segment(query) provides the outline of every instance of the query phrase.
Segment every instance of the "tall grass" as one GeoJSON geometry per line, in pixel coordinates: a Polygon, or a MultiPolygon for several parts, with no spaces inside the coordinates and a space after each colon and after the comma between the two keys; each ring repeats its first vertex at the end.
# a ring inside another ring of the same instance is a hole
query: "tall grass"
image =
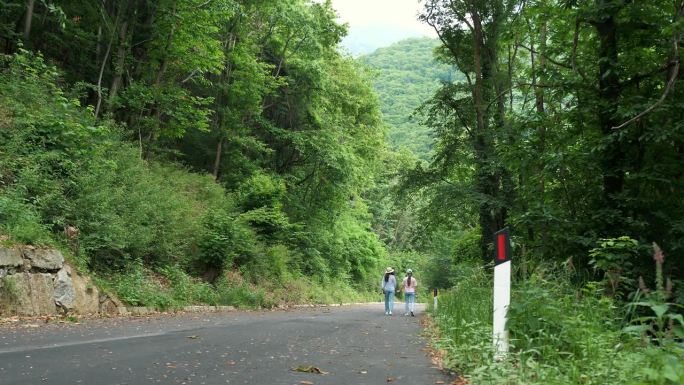
{"type": "Polygon", "coordinates": [[[492,344],[492,279],[482,268],[470,267],[471,275],[462,279],[454,288],[440,296],[438,310],[434,314],[435,326],[435,346],[444,351],[444,363],[446,367],[467,377],[474,384],[680,384],[684,379],[683,365],[675,362],[684,362],[684,348],[680,340],[670,339],[670,343],[652,343],[651,339],[625,332],[627,326],[624,308],[603,293],[604,284],[595,282],[578,288],[560,270],[541,266],[525,280],[514,282],[508,325],[511,341],[511,352],[502,360],[495,360],[492,344]]]}
{"type": "Polygon", "coordinates": [[[476,369],[479,363],[486,362],[494,355],[490,348],[492,307],[492,287],[489,283],[490,279],[484,268],[473,264],[458,266],[456,286],[438,296],[438,311],[433,313],[440,334],[435,344],[447,353],[444,357],[444,363],[447,368],[463,373],[476,369]]]}

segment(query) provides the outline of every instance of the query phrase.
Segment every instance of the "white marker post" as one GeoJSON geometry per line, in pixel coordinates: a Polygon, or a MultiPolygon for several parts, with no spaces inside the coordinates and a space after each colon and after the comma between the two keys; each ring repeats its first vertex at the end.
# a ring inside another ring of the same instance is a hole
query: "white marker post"
{"type": "Polygon", "coordinates": [[[433,289],[433,310],[436,314],[437,311],[438,305],[438,289],[434,288],[436,289],[433,289]]]}
{"type": "Polygon", "coordinates": [[[509,349],[508,340],[508,332],[506,328],[507,311],[510,304],[511,271],[510,246],[510,237],[508,227],[495,233],[494,237],[495,252],[494,257],[495,262],[494,273],[493,308],[493,343],[496,350],[496,358],[502,358],[507,354],[509,349]]]}

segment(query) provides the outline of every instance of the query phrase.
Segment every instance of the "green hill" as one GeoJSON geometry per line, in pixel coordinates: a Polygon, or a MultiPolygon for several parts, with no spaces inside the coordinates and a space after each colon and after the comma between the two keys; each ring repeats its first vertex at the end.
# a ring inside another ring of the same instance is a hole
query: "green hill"
{"type": "Polygon", "coordinates": [[[438,39],[426,38],[411,38],[395,43],[388,47],[378,49],[374,53],[360,57],[359,60],[377,72],[373,85],[380,98],[384,120],[389,126],[389,142],[392,149],[407,148],[421,158],[427,159],[432,151],[433,141],[430,129],[410,117],[414,110],[431,97],[439,86],[441,80],[451,80],[456,74],[449,66],[436,62],[433,58],[433,50],[439,43],[438,39]]]}

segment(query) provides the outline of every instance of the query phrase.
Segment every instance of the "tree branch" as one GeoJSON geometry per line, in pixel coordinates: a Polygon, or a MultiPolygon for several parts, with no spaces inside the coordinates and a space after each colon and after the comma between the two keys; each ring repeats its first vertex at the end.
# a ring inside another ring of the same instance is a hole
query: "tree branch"
{"type": "Polygon", "coordinates": [[[554,64],[561,67],[568,69],[573,70],[573,67],[571,66],[553,59],[545,55],[544,55],[530,47],[528,47],[522,44],[518,43],[517,45],[522,48],[526,49],[527,51],[537,55],[543,56],[545,59],[554,64]]]}
{"type": "MultiPolygon", "coordinates": [[[[634,117],[616,127],[612,127],[613,130],[621,129],[633,123],[654,110],[663,103],[666,98],[673,88],[679,73],[680,63],[678,51],[678,47],[680,38],[679,34],[675,32],[672,38],[673,49],[672,54],[673,60],[669,63],[674,63],[673,67],[665,89],[659,99],[652,105],[634,117]]],[[[673,23],[677,22],[684,11],[684,0],[678,8],[677,13],[674,18],[673,23]]]]}
{"type": "Polygon", "coordinates": [[[676,61],[671,61],[653,70],[644,73],[638,74],[621,84],[624,86],[627,86],[645,79],[664,71],[670,69],[679,63],[676,61]]]}

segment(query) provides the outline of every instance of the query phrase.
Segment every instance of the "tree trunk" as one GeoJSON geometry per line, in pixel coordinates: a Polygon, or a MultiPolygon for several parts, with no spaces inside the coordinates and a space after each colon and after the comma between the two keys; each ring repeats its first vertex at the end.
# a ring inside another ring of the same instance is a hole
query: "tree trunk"
{"type": "MultiPolygon", "coordinates": [[[[537,114],[538,126],[537,128],[538,142],[536,150],[538,155],[536,164],[534,168],[534,173],[539,177],[537,187],[535,188],[540,205],[544,207],[545,199],[545,184],[544,171],[545,165],[543,159],[545,153],[546,137],[546,126],[543,120],[545,116],[545,97],[543,88],[538,86],[538,82],[543,76],[546,65],[545,50],[546,52],[546,40],[547,26],[544,20],[539,32],[539,43],[538,50],[540,54],[538,59],[535,54],[535,46],[531,43],[530,58],[532,75],[531,80],[535,98],[535,109],[537,114]],[[536,65],[538,60],[539,66],[536,65]]],[[[546,221],[540,225],[541,239],[541,245],[542,251],[547,241],[548,230],[546,221]]],[[[528,234],[534,234],[533,229],[528,229],[528,234]]]]}
{"type": "MultiPolygon", "coordinates": [[[[219,87],[218,93],[216,97],[216,103],[214,125],[214,130],[219,134],[219,139],[215,156],[213,170],[213,174],[215,181],[218,181],[220,170],[220,166],[222,154],[222,149],[225,138],[223,123],[224,119],[221,111],[223,106],[224,94],[223,87],[219,87]]],[[[222,85],[226,83],[230,84],[233,67],[232,62],[230,61],[228,53],[233,50],[237,41],[237,35],[231,32],[230,32],[224,46],[226,57],[226,62],[219,81],[222,85]]]]}
{"type": "Polygon", "coordinates": [[[132,0],[129,0],[121,5],[117,16],[117,20],[119,19],[119,15],[124,15],[123,19],[120,26],[115,23],[115,28],[118,28],[119,34],[119,39],[118,46],[116,50],[116,61],[114,64],[114,73],[107,98],[107,109],[111,110],[115,99],[119,92],[123,83],[123,76],[126,71],[126,55],[128,55],[129,46],[129,42],[133,33],[133,29],[131,25],[134,21],[133,20],[129,21],[131,18],[130,12],[132,5],[132,0]]]}
{"type": "Polygon", "coordinates": [[[222,154],[222,150],[224,139],[222,136],[217,143],[216,154],[213,167],[213,173],[212,173],[215,181],[219,181],[219,173],[222,154]]]}
{"type": "Polygon", "coordinates": [[[28,42],[30,38],[31,28],[33,17],[34,12],[35,0],[27,0],[25,20],[24,23],[23,39],[25,43],[29,43],[28,42]]]}
{"type": "MultiPolygon", "coordinates": [[[[598,117],[599,127],[605,140],[615,135],[613,128],[618,125],[616,115],[618,108],[621,89],[618,73],[617,20],[620,6],[610,5],[608,0],[596,0],[596,6],[605,11],[594,23],[599,39],[598,81],[599,85],[598,96],[598,117]]],[[[606,207],[616,214],[621,213],[617,197],[623,190],[624,178],[624,168],[625,153],[616,139],[607,140],[606,148],[603,153],[601,164],[603,175],[603,201],[606,207]]],[[[620,233],[620,226],[608,226],[609,227],[620,233]]]]}
{"type": "MultiPolygon", "coordinates": [[[[123,9],[119,9],[117,13],[116,19],[114,23],[114,29],[111,34],[100,68],[97,84],[97,102],[95,110],[95,118],[98,119],[102,104],[102,83],[104,71],[109,60],[111,50],[115,37],[115,31],[117,28],[122,15],[124,11],[123,9]]],[[[102,30],[102,26],[100,26],[98,32],[98,55],[99,57],[100,44],[100,40],[99,38],[102,30]]],[[[124,19],[124,29],[127,22],[124,19]]]]}
{"type": "Polygon", "coordinates": [[[123,79],[123,75],[125,72],[125,60],[128,50],[128,21],[124,20],[119,30],[119,42],[116,55],[116,61],[114,65],[114,71],[107,101],[107,108],[112,109],[112,104],[118,93],[122,85],[123,79]]]}
{"type": "Polygon", "coordinates": [[[476,115],[477,123],[474,146],[476,162],[475,179],[475,190],[483,197],[479,205],[479,222],[481,229],[481,253],[484,263],[490,262],[490,246],[493,241],[493,235],[505,222],[505,211],[498,203],[501,173],[495,160],[492,129],[489,124],[488,103],[496,103],[498,112],[496,119],[497,124],[503,124],[500,119],[500,104],[495,100],[490,100],[493,92],[498,86],[494,74],[496,42],[496,38],[491,36],[485,40],[480,14],[474,8],[471,12],[473,29],[473,47],[475,78],[472,94],[476,115]]]}

